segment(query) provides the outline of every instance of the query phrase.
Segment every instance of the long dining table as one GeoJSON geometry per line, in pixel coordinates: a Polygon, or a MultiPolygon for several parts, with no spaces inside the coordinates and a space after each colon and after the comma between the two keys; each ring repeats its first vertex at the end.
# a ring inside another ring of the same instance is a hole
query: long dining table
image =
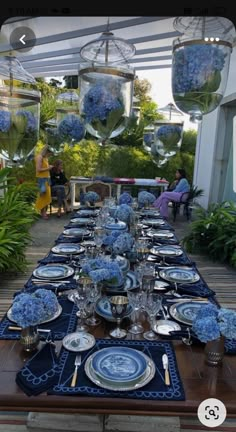
{"type": "MultiPolygon", "coordinates": [[[[213,397],[219,399],[225,404],[228,416],[236,418],[236,364],[234,356],[225,355],[222,366],[218,367],[207,366],[202,345],[186,345],[181,341],[173,341],[179,371],[185,393],[185,400],[181,401],[140,400],[138,399],[116,398],[111,397],[107,398],[80,396],[47,395],[46,393],[29,397],[21,391],[15,382],[16,374],[30,355],[24,352],[18,340],[0,340],[0,409],[7,411],[25,411],[62,413],[107,414],[170,416],[196,416],[199,404],[205,399],[213,397]]],[[[109,326],[101,325],[92,332],[96,338],[107,338],[107,330],[109,326]]],[[[60,349],[61,341],[55,342],[60,349]]]]}
{"type": "MultiPolygon", "coordinates": [[[[235,356],[226,353],[221,366],[217,367],[210,366],[205,362],[204,345],[198,342],[188,343],[187,339],[178,339],[158,336],[158,341],[168,341],[169,345],[174,353],[176,366],[183,391],[180,400],[168,398],[168,388],[165,393],[165,398],[133,398],[119,393],[118,397],[111,393],[107,396],[92,392],[88,395],[68,392],[58,394],[51,392],[51,394],[44,392],[35,396],[27,396],[16,383],[16,374],[34,354],[24,352],[17,337],[2,337],[3,333],[0,334],[0,409],[6,411],[27,411],[71,414],[78,413],[89,414],[163,416],[189,416],[196,417],[199,404],[205,399],[214,398],[221,400],[225,404],[228,417],[236,417],[236,365],[235,356]]],[[[89,328],[89,332],[95,337],[96,341],[103,341],[104,345],[110,341],[115,344],[115,340],[110,338],[109,332],[114,326],[114,322],[110,322],[102,318],[99,326],[89,328]]],[[[73,332],[76,328],[75,311],[68,300],[66,291],[60,293],[60,300],[63,308],[68,301],[65,314],[71,323],[65,328],[73,332]]],[[[148,346],[149,341],[144,341],[142,334],[134,335],[128,332],[125,341],[131,345],[136,342],[148,346]]],[[[59,336],[55,338],[57,352],[60,356],[63,349],[62,344],[63,337],[59,336]]],[[[122,322],[122,327],[128,328],[131,318],[125,318],[122,322]]],[[[141,313],[142,324],[146,330],[148,325],[145,316],[141,313]]],[[[199,287],[203,296],[206,289],[211,292],[204,284],[199,287]]],[[[45,341],[41,340],[39,348],[44,347],[45,341]]],[[[160,372],[156,365],[156,375],[160,372]]],[[[4,330],[3,320],[0,327],[4,330]]],[[[77,378],[80,380],[80,371],[77,378]]]]}

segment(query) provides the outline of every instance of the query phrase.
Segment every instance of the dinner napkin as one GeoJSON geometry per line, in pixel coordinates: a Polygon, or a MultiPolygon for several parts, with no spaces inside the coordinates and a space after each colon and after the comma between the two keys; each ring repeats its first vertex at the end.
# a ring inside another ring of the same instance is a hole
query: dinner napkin
{"type": "Polygon", "coordinates": [[[19,387],[29,396],[35,396],[41,393],[45,392],[51,388],[57,383],[60,372],[56,355],[55,350],[55,345],[51,342],[45,344],[42,349],[35,354],[23,367],[16,375],[16,382],[19,387]]]}
{"type": "MultiPolygon", "coordinates": [[[[69,255],[65,256],[61,256],[60,254],[54,254],[53,252],[49,252],[49,254],[42,259],[37,262],[41,264],[56,263],[65,263],[69,264],[70,260],[70,256],[69,255]]],[[[82,254],[79,255],[73,254],[72,260],[74,261],[79,260],[82,254]]]]}

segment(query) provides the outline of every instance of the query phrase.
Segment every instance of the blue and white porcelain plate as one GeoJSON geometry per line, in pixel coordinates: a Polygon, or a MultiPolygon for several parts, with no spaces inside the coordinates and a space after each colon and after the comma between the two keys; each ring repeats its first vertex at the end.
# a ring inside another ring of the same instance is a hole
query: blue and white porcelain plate
{"type": "Polygon", "coordinates": [[[159,218],[160,219],[145,218],[147,219],[142,219],[142,223],[145,225],[150,226],[158,226],[166,224],[164,220],[159,218]]]}
{"type": "MultiPolygon", "coordinates": [[[[96,313],[108,321],[112,322],[116,322],[116,320],[113,316],[111,310],[111,305],[109,299],[109,297],[105,296],[101,298],[100,298],[95,307],[95,309],[96,313]]],[[[124,318],[130,315],[133,311],[132,305],[128,304],[126,313],[124,317],[124,318]]]]}
{"type": "Polygon", "coordinates": [[[68,243],[59,243],[51,249],[52,252],[58,254],[62,254],[66,255],[77,254],[83,253],[85,250],[86,249],[78,244],[68,243]]]}
{"type": "Polygon", "coordinates": [[[72,218],[70,221],[70,223],[83,226],[90,225],[95,225],[95,223],[93,219],[85,217],[83,218],[79,218],[80,217],[76,218],[72,218]]]}
{"type": "Polygon", "coordinates": [[[146,210],[144,208],[140,213],[141,217],[142,215],[149,218],[150,217],[154,218],[159,217],[160,217],[160,212],[155,209],[151,210],[153,209],[146,210]]]}
{"type": "Polygon", "coordinates": [[[76,212],[76,214],[77,214],[81,217],[83,217],[94,216],[98,214],[98,210],[92,209],[81,209],[76,212]]]}
{"type": "Polygon", "coordinates": [[[91,366],[97,375],[102,379],[107,381],[116,382],[130,382],[138,379],[143,376],[145,372],[147,367],[147,363],[146,359],[141,352],[131,348],[121,347],[113,347],[109,348],[105,348],[97,352],[94,356],[92,361],[91,366]]]}
{"type": "Polygon", "coordinates": [[[113,285],[114,286],[107,284],[105,285],[107,293],[108,292],[125,292],[136,288],[140,285],[139,284],[135,275],[134,272],[130,271],[128,271],[124,279],[124,283],[123,284],[119,286],[113,285]]]}
{"type": "Polygon", "coordinates": [[[173,246],[165,245],[161,246],[154,246],[150,249],[150,253],[154,255],[163,256],[167,256],[174,257],[181,256],[183,253],[184,252],[180,249],[182,248],[177,248],[173,246]]]}
{"type": "Polygon", "coordinates": [[[37,268],[33,271],[33,276],[40,279],[51,280],[59,280],[72,276],[74,273],[74,269],[71,267],[65,264],[46,264],[48,265],[44,265],[37,268]]]}
{"type": "Polygon", "coordinates": [[[147,236],[153,238],[168,239],[173,238],[174,236],[173,232],[172,232],[168,230],[164,230],[160,231],[156,230],[151,230],[147,232],[147,236]]]}
{"type": "Polygon", "coordinates": [[[184,302],[177,303],[170,306],[169,311],[170,315],[176,320],[180,322],[188,325],[192,325],[192,323],[198,312],[202,307],[202,303],[201,302],[193,301],[182,301],[184,302]]]}
{"type": "Polygon", "coordinates": [[[194,283],[198,281],[199,281],[200,277],[198,273],[195,270],[178,267],[170,267],[165,269],[164,269],[159,272],[160,277],[161,277],[166,280],[171,282],[182,283],[194,283]]]}
{"type": "Polygon", "coordinates": [[[69,236],[74,237],[74,236],[81,237],[88,237],[91,233],[91,232],[82,228],[68,228],[63,231],[63,233],[65,236],[69,236]]]}

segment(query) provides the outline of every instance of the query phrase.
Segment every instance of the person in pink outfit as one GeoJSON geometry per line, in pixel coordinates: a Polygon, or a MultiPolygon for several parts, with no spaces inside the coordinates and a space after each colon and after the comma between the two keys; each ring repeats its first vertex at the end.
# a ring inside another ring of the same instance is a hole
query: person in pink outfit
{"type": "Polygon", "coordinates": [[[153,206],[159,209],[161,215],[164,219],[168,219],[168,203],[171,201],[180,202],[183,195],[184,194],[189,192],[190,190],[190,186],[188,181],[186,178],[186,174],[184,169],[177,169],[175,176],[176,180],[175,183],[174,188],[171,189],[171,191],[166,191],[164,192],[154,201],[153,206]]]}

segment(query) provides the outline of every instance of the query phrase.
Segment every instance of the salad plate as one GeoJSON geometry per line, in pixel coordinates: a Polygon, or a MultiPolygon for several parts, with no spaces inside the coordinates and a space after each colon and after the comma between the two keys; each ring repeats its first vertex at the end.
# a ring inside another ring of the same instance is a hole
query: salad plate
{"type": "Polygon", "coordinates": [[[63,233],[65,236],[69,236],[74,237],[72,236],[83,237],[89,237],[91,233],[91,232],[85,229],[81,228],[68,228],[63,231],[63,233]]]}
{"type": "Polygon", "coordinates": [[[169,309],[169,314],[176,320],[180,322],[188,325],[192,325],[192,323],[198,312],[202,307],[202,303],[192,300],[190,301],[185,301],[171,305],[169,309]]]}
{"type": "Polygon", "coordinates": [[[182,248],[178,248],[168,245],[163,245],[161,246],[154,246],[150,249],[150,253],[154,255],[163,256],[167,256],[174,257],[181,256],[183,253],[184,252],[180,249],[182,248]]]}
{"type": "Polygon", "coordinates": [[[62,254],[66,255],[77,254],[83,253],[85,250],[86,249],[78,244],[68,243],[59,243],[51,249],[52,252],[56,254],[62,254]]]}
{"type": "Polygon", "coordinates": [[[183,283],[194,283],[200,280],[200,277],[198,273],[194,270],[190,268],[189,269],[181,267],[171,267],[164,269],[160,270],[159,274],[161,278],[170,282],[183,283]]]}

